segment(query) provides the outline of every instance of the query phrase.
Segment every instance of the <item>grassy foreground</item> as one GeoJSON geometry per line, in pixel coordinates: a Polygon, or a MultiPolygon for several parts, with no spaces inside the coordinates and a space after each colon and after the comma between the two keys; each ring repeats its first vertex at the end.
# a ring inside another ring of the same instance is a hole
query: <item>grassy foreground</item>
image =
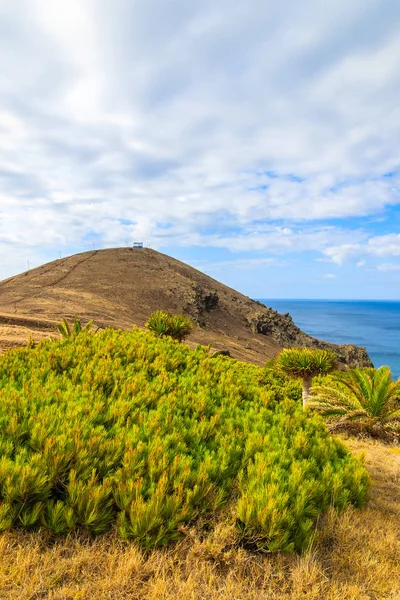
{"type": "Polygon", "coordinates": [[[0,358],[0,527],[0,600],[80,600],[94,598],[101,600],[254,600],[258,599],[395,600],[400,597],[399,451],[379,444],[332,439],[320,417],[301,411],[299,386],[274,373],[222,357],[210,357],[205,347],[193,352],[184,346],[137,331],[123,333],[109,330],[93,335],[87,332],[59,342],[47,341],[37,347],[11,352],[0,358]],[[370,502],[364,509],[355,509],[365,503],[368,480],[363,465],[351,454],[364,452],[373,483],[370,502]]]}
{"type": "Polygon", "coordinates": [[[256,600],[263,598],[271,600],[397,600],[400,596],[400,456],[399,449],[392,449],[377,442],[346,441],[346,445],[356,454],[365,453],[366,465],[373,479],[370,503],[362,510],[348,509],[339,516],[330,511],[318,525],[318,536],[309,551],[302,556],[284,554],[270,555],[255,554],[236,546],[237,534],[231,528],[221,525],[206,537],[201,537],[194,529],[186,539],[167,550],[153,550],[148,556],[136,546],[122,541],[113,533],[92,540],[71,534],[66,538],[51,543],[47,534],[8,531],[0,535],[0,597],[4,600],[84,600],[92,598],[103,600],[256,600]]]}
{"type": "Polygon", "coordinates": [[[162,339],[141,331],[123,332],[109,329],[94,335],[87,331],[61,341],[46,341],[37,347],[7,353],[0,360],[0,529],[43,527],[56,536],[83,530],[95,536],[116,528],[121,537],[134,541],[147,550],[180,540],[192,526],[202,522],[204,531],[212,529],[217,519],[234,524],[244,546],[270,551],[304,551],[312,538],[317,519],[331,506],[341,511],[349,505],[362,506],[367,497],[368,477],[362,465],[336,440],[330,436],[320,416],[303,412],[300,403],[289,396],[295,392],[291,382],[264,373],[261,369],[222,357],[209,357],[208,349],[199,346],[196,351],[170,340],[162,339]]]}

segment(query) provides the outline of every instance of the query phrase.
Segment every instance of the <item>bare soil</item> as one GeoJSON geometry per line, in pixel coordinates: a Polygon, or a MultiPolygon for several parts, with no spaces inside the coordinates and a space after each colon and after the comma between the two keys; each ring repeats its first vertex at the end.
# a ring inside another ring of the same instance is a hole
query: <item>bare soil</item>
{"type": "Polygon", "coordinates": [[[55,261],[0,282],[0,351],[25,344],[31,337],[36,340],[57,334],[57,325],[63,317],[72,318],[75,313],[83,323],[93,319],[96,326],[128,329],[135,325],[143,327],[150,314],[158,309],[189,314],[198,325],[188,340],[190,346],[208,345],[217,350],[229,350],[232,357],[260,365],[277,355],[281,348],[299,345],[310,346],[331,346],[340,351],[344,361],[350,363],[349,356],[356,357],[355,366],[369,360],[365,352],[354,346],[342,347],[325,344],[301,332],[287,315],[280,315],[184,263],[151,249],[118,248],[86,252],[55,261]]]}

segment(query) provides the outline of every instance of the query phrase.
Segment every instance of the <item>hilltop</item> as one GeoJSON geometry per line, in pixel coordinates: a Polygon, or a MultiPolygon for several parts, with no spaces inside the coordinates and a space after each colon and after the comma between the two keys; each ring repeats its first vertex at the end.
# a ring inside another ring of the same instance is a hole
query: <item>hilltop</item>
{"type": "Polygon", "coordinates": [[[209,345],[218,350],[228,350],[233,357],[256,364],[264,364],[267,359],[272,358],[285,346],[333,347],[342,362],[355,366],[364,366],[372,364],[364,348],[351,345],[339,346],[322,342],[301,331],[293,322],[290,315],[282,315],[228,287],[186,264],[152,249],[117,248],[90,251],[57,260],[0,282],[0,350],[25,344],[31,336],[36,339],[51,335],[62,318],[77,314],[83,323],[92,319],[97,326],[130,329],[133,324],[143,327],[149,315],[156,309],[189,314],[198,325],[188,340],[189,345],[209,345]]]}

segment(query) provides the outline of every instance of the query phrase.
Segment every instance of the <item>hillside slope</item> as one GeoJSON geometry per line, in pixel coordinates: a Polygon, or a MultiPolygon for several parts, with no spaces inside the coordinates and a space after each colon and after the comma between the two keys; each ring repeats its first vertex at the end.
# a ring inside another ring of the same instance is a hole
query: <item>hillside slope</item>
{"type": "Polygon", "coordinates": [[[300,346],[332,347],[343,363],[359,366],[371,364],[365,349],[350,345],[337,346],[319,341],[302,332],[293,322],[289,315],[282,315],[224,285],[184,263],[151,249],[118,248],[86,252],[55,261],[0,282],[0,350],[25,344],[29,337],[39,338],[53,334],[62,317],[71,317],[76,313],[83,322],[93,319],[96,325],[127,329],[134,324],[143,326],[151,313],[158,308],[173,312],[184,312],[190,315],[198,325],[189,339],[189,345],[211,344],[214,349],[228,349],[233,357],[260,365],[277,354],[282,347],[300,346]]]}

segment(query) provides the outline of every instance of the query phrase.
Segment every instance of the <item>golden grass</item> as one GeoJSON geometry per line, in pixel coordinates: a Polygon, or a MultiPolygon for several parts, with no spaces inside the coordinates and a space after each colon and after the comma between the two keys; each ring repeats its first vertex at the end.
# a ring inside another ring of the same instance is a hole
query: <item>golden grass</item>
{"type": "Polygon", "coordinates": [[[93,598],[97,600],[329,600],[400,600],[400,456],[395,450],[376,442],[348,440],[347,444],[357,454],[364,452],[366,465],[372,476],[373,484],[369,506],[362,511],[348,510],[338,518],[332,511],[318,525],[318,535],[309,551],[304,556],[274,555],[255,555],[237,546],[235,529],[220,523],[211,535],[202,540],[197,531],[191,531],[183,542],[167,550],[152,552],[148,557],[134,546],[121,541],[113,534],[91,541],[75,535],[51,543],[45,533],[6,532],[0,536],[0,600],[84,600],[93,598]]]}

